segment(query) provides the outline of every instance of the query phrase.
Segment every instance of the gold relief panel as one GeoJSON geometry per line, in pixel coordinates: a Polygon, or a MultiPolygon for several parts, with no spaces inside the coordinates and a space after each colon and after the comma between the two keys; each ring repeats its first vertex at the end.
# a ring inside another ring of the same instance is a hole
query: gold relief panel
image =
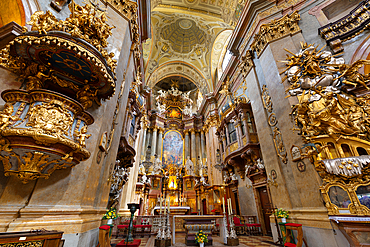
{"type": "Polygon", "coordinates": [[[129,139],[128,141],[130,146],[134,147],[134,143],[135,143],[134,139],[130,134],[129,139]]]}
{"type": "Polygon", "coordinates": [[[92,135],[87,133],[87,126],[93,123],[93,119],[89,113],[85,112],[79,103],[60,94],[45,90],[24,91],[20,90],[7,90],[2,93],[2,98],[7,102],[4,109],[0,114],[0,134],[2,138],[0,140],[0,159],[4,166],[4,172],[6,176],[13,175],[18,176],[24,184],[29,181],[40,177],[47,178],[57,169],[63,169],[74,166],[80,162],[89,158],[90,154],[85,148],[87,139],[92,135]]]}
{"type": "Polygon", "coordinates": [[[42,247],[43,245],[44,240],[37,240],[35,241],[26,241],[18,242],[8,243],[0,244],[0,247],[42,247]]]}
{"type": "MultiPolygon", "coordinates": [[[[243,146],[246,146],[247,144],[247,139],[245,135],[242,139],[243,143],[243,146]]],[[[249,134],[248,132],[247,134],[249,134]]]]}
{"type": "Polygon", "coordinates": [[[239,142],[236,142],[231,145],[230,146],[230,153],[234,152],[235,151],[239,148],[238,143],[239,142]]]}
{"type": "Polygon", "coordinates": [[[294,34],[300,31],[298,23],[299,19],[300,21],[300,16],[297,10],[291,14],[288,14],[281,18],[277,20],[273,20],[269,23],[261,25],[260,30],[255,36],[252,44],[251,45],[251,50],[256,51],[258,56],[260,55],[269,42],[271,42],[285,36],[294,34]]]}

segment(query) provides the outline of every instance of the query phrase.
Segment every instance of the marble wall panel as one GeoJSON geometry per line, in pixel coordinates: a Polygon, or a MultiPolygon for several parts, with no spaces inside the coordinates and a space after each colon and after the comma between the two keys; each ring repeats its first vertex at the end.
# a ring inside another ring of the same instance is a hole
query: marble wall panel
{"type": "Polygon", "coordinates": [[[248,188],[246,186],[246,180],[249,178],[245,178],[243,181],[238,174],[237,176],[238,178],[238,193],[239,197],[240,213],[242,215],[258,215],[257,213],[257,209],[254,195],[252,187],[248,188]]]}
{"type": "Polygon", "coordinates": [[[294,145],[302,147],[303,143],[301,136],[296,133],[292,133],[293,124],[289,115],[291,107],[289,101],[285,99],[285,86],[281,82],[279,71],[282,71],[286,67],[277,62],[285,59],[287,52],[283,49],[288,47],[291,51],[295,52],[299,50],[299,47],[296,47],[293,38],[301,42],[302,38],[299,34],[292,38],[288,37],[278,40],[270,44],[260,58],[261,64],[265,72],[266,83],[270,91],[274,110],[278,120],[278,124],[283,136],[285,146],[288,153],[288,163],[284,165],[288,186],[291,191],[291,197],[300,198],[300,202],[296,202],[296,206],[320,207],[322,206],[321,197],[319,191],[320,182],[317,178],[317,174],[312,164],[306,159],[304,161],[306,165],[306,172],[299,172],[297,168],[297,164],[291,160],[290,150],[293,144],[294,145]],[[309,188],[306,187],[310,184],[309,188]],[[271,67],[266,67],[268,65],[271,67]]]}
{"type": "Polygon", "coordinates": [[[261,95],[261,89],[260,85],[265,84],[264,75],[258,60],[255,60],[256,69],[252,69],[246,78],[247,82],[248,92],[255,92],[250,94],[250,98],[251,106],[253,113],[254,117],[262,155],[266,169],[266,170],[269,175],[273,168],[277,173],[277,182],[280,186],[278,188],[271,186],[270,188],[272,196],[273,203],[280,207],[291,208],[291,204],[288,192],[285,186],[285,179],[281,171],[279,158],[277,157],[274,145],[272,138],[272,134],[271,129],[267,122],[267,115],[263,106],[261,95]]]}

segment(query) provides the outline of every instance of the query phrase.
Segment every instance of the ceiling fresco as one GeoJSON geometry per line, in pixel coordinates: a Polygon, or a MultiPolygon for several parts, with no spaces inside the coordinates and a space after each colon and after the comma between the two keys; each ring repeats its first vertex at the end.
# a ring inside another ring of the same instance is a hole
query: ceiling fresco
{"type": "Polygon", "coordinates": [[[193,12],[170,11],[166,9],[161,9],[161,11],[152,11],[152,39],[147,41],[143,47],[143,51],[145,67],[145,74],[147,85],[152,88],[158,81],[164,77],[163,73],[169,74],[166,67],[172,67],[173,75],[182,76],[193,82],[200,90],[204,94],[214,91],[214,84],[212,80],[211,61],[211,55],[214,43],[219,33],[227,29],[231,29],[231,27],[220,19],[209,15],[202,15],[197,12],[193,12]],[[175,64],[180,64],[181,66],[176,68],[175,64]]]}

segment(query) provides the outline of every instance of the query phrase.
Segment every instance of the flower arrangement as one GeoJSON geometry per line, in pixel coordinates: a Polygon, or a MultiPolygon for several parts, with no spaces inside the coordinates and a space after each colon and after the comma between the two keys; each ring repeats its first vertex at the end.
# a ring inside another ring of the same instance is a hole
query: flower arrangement
{"type": "Polygon", "coordinates": [[[111,207],[111,208],[106,210],[108,211],[104,214],[103,219],[116,219],[118,216],[116,212],[116,209],[111,207]]]}
{"type": "Polygon", "coordinates": [[[208,241],[207,235],[205,235],[202,231],[201,229],[197,234],[196,232],[195,241],[197,243],[207,243],[208,241]]]}
{"type": "Polygon", "coordinates": [[[289,215],[288,211],[284,210],[281,208],[279,209],[277,209],[274,214],[279,218],[288,218],[289,216],[289,215]]]}

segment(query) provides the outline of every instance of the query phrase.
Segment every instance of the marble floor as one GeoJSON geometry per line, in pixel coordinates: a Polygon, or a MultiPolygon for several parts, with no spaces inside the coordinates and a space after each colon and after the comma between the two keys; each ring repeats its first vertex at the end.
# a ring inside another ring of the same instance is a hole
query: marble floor
{"type": "MultiPolygon", "coordinates": [[[[273,244],[273,242],[272,237],[266,236],[239,236],[239,247],[273,247],[278,245],[273,244]]],[[[152,237],[148,238],[149,237],[139,238],[142,240],[141,243],[140,247],[153,247],[155,238],[153,235],[152,237]]],[[[181,233],[177,233],[179,234],[176,234],[176,242],[175,247],[186,246],[185,243],[185,234],[181,233]]],[[[218,236],[213,236],[214,241],[213,242],[213,246],[225,246],[221,241],[220,237],[218,236]]],[[[113,247],[122,240],[122,238],[118,238],[116,239],[112,239],[111,243],[113,247]]]]}

